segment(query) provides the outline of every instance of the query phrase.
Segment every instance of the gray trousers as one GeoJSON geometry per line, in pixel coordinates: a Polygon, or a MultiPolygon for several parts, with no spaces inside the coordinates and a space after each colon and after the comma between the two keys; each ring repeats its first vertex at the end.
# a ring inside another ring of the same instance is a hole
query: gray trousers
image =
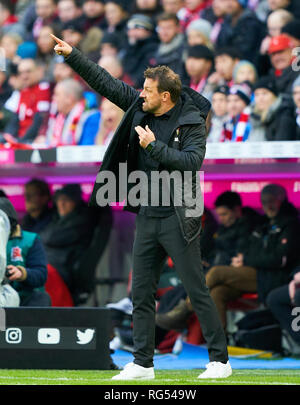
{"type": "Polygon", "coordinates": [[[153,359],[155,344],[155,297],[161,270],[167,255],[172,258],[177,272],[190,299],[200,323],[207,346],[210,361],[216,361],[227,362],[228,358],[226,337],[215,305],[209,293],[201,263],[200,242],[198,237],[188,244],[183,238],[177,216],[173,215],[165,218],[148,217],[143,215],[136,215],[136,235],[133,248],[133,273],[132,284],[133,318],[134,363],[146,367],[153,367],[153,359]]]}

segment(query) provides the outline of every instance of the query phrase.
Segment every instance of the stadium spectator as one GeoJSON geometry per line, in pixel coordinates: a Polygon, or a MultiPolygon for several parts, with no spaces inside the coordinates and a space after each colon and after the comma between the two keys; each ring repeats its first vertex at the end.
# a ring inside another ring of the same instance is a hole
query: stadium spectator
{"type": "Polygon", "coordinates": [[[195,20],[199,19],[202,15],[203,11],[209,6],[211,5],[211,0],[185,0],[183,9],[179,16],[181,23],[181,24],[183,31],[185,31],[190,23],[195,20]]]}
{"type": "Polygon", "coordinates": [[[207,48],[213,49],[213,46],[210,38],[212,30],[212,26],[207,20],[203,19],[198,19],[191,22],[186,30],[187,41],[189,46],[199,45],[203,45],[209,47],[207,48]]]}
{"type": "Polygon", "coordinates": [[[81,6],[81,0],[59,0],[57,4],[57,11],[60,22],[63,24],[66,22],[76,19],[83,16],[83,10],[81,6]]]}
{"type": "Polygon", "coordinates": [[[60,145],[93,145],[99,127],[100,113],[96,108],[89,108],[87,101],[83,93],[83,88],[79,82],[73,79],[66,79],[56,84],[54,91],[54,100],[58,113],[50,118],[46,136],[48,144],[53,147],[60,145]]]}
{"type": "Polygon", "coordinates": [[[247,8],[248,0],[228,0],[226,3],[226,9],[227,15],[224,20],[216,45],[218,47],[222,47],[226,46],[235,47],[240,53],[242,58],[250,61],[256,64],[257,55],[263,35],[261,22],[258,19],[253,11],[247,8]],[[252,35],[248,35],[250,31],[252,35]]]}
{"type": "Polygon", "coordinates": [[[10,97],[12,93],[12,88],[10,84],[9,83],[10,67],[10,63],[7,59],[5,62],[5,70],[0,70],[0,108],[1,110],[4,106],[6,102],[10,97]]]}
{"type": "Polygon", "coordinates": [[[178,17],[180,14],[181,10],[183,10],[184,4],[184,0],[163,0],[161,1],[162,7],[164,12],[176,14],[178,17]]]}
{"type": "Polygon", "coordinates": [[[208,78],[208,84],[213,92],[217,86],[224,85],[224,84],[230,86],[234,84],[233,75],[234,69],[236,65],[240,60],[240,56],[238,52],[233,48],[223,48],[216,51],[214,60],[215,64],[215,71],[208,78]]]}
{"type": "Polygon", "coordinates": [[[59,24],[59,19],[57,13],[57,7],[56,0],[35,0],[35,9],[36,17],[33,23],[32,27],[28,27],[28,39],[32,39],[36,40],[42,27],[45,25],[59,24]]]}
{"type": "Polygon", "coordinates": [[[255,98],[254,104],[251,107],[250,125],[251,125],[250,135],[248,141],[252,142],[271,141],[295,140],[296,136],[296,126],[293,107],[291,101],[284,98],[278,95],[274,80],[267,76],[259,79],[255,86],[254,94],[255,98]]]}
{"type": "Polygon", "coordinates": [[[116,33],[105,33],[102,38],[101,40],[100,47],[100,56],[119,56],[122,51],[120,44],[119,37],[116,33]]]}
{"type": "Polygon", "coordinates": [[[2,36],[0,42],[0,47],[4,50],[5,54],[5,57],[9,60],[13,62],[16,61],[16,57],[18,48],[19,46],[23,41],[22,37],[19,34],[15,33],[7,33],[2,36]]]}
{"type": "Polygon", "coordinates": [[[296,117],[296,140],[300,140],[300,75],[293,84],[293,97],[294,103],[296,107],[295,115],[296,117]]]}
{"type": "Polygon", "coordinates": [[[229,90],[229,94],[227,98],[227,111],[230,118],[224,125],[221,137],[221,141],[226,142],[236,142],[247,141],[250,133],[250,107],[249,105],[251,101],[252,91],[247,83],[243,83],[241,84],[232,86],[229,90]]]}
{"type": "Polygon", "coordinates": [[[131,79],[124,71],[124,69],[121,60],[116,56],[110,55],[106,55],[108,56],[103,56],[99,59],[98,64],[98,65],[102,67],[106,70],[114,77],[121,80],[130,85],[134,85],[131,79]]]}
{"type": "Polygon", "coordinates": [[[158,35],[160,42],[158,49],[154,56],[155,65],[167,65],[174,71],[180,75],[182,75],[183,64],[183,60],[182,56],[184,47],[184,37],[181,31],[180,25],[178,17],[174,14],[165,13],[159,15],[157,19],[157,29],[158,35]]]}
{"type": "Polygon", "coordinates": [[[129,0],[130,4],[131,2],[133,3],[132,8],[132,13],[135,14],[143,14],[148,16],[154,20],[158,15],[162,13],[162,9],[161,2],[160,0],[129,0]]]}
{"type": "Polygon", "coordinates": [[[17,34],[24,38],[25,30],[25,29],[23,25],[18,19],[18,18],[15,14],[15,5],[12,1],[8,0],[1,0],[0,3],[0,35],[11,33],[12,34],[17,34]]]}
{"type": "Polygon", "coordinates": [[[208,77],[212,71],[213,67],[214,57],[213,52],[207,47],[203,45],[197,45],[187,48],[187,57],[185,63],[185,68],[190,81],[189,85],[191,88],[205,96],[206,98],[211,99],[212,94],[206,87],[208,77]]]}
{"type": "Polygon", "coordinates": [[[85,23],[84,25],[85,31],[93,27],[99,27],[104,30],[107,26],[104,15],[105,9],[105,0],[88,0],[83,2],[82,8],[83,10],[83,14],[85,18],[85,23]]]}
{"type": "Polygon", "coordinates": [[[41,236],[46,252],[48,261],[59,273],[69,288],[72,294],[79,286],[74,285],[73,272],[76,261],[80,258],[90,242],[94,228],[93,220],[86,205],[82,199],[80,186],[77,184],[68,184],[56,192],[54,196],[54,201],[57,207],[57,213],[53,216],[52,220],[45,229],[41,236]]]}
{"type": "Polygon", "coordinates": [[[272,36],[273,37],[279,36],[282,32],[282,28],[288,23],[294,19],[294,16],[289,12],[283,9],[278,9],[270,14],[268,17],[267,22],[268,33],[267,35],[263,40],[261,44],[260,51],[261,54],[267,54],[270,44],[272,36]]]}
{"type": "Polygon", "coordinates": [[[43,76],[43,80],[50,83],[54,82],[53,70],[55,65],[55,61],[56,59],[54,54],[53,56],[53,40],[49,34],[59,35],[59,31],[58,31],[52,26],[46,26],[46,25],[41,28],[36,41],[38,48],[37,59],[36,57],[37,63],[45,65],[45,72],[43,76]]]}
{"type": "Polygon", "coordinates": [[[285,94],[289,97],[291,97],[292,91],[292,85],[295,80],[299,74],[299,72],[293,68],[292,64],[294,59],[292,47],[292,43],[288,36],[284,34],[280,34],[279,36],[272,38],[268,51],[271,60],[272,68],[270,74],[275,80],[276,84],[279,94],[285,94]]]}
{"type": "Polygon", "coordinates": [[[138,14],[134,14],[129,20],[127,24],[128,32],[127,30],[128,42],[122,61],[123,63],[124,70],[130,77],[136,88],[141,88],[144,81],[143,73],[148,66],[152,64],[151,59],[153,62],[153,56],[157,50],[159,45],[158,39],[154,31],[156,27],[149,16],[138,14]]]}
{"type": "Polygon", "coordinates": [[[117,106],[108,100],[109,99],[104,98],[101,103],[100,109],[101,113],[101,120],[99,130],[96,139],[95,143],[99,145],[103,145],[107,147],[109,144],[124,114],[124,112],[117,106]]]}
{"type": "Polygon", "coordinates": [[[11,230],[9,239],[7,245],[7,279],[10,284],[18,293],[20,297],[20,306],[35,306],[39,307],[44,306],[51,306],[51,301],[49,295],[45,292],[44,288],[47,278],[47,265],[45,252],[40,237],[35,233],[29,232],[22,230],[18,222],[17,214],[13,206],[7,198],[2,197],[0,200],[0,209],[6,213],[9,219],[11,230]]]}
{"type": "Polygon", "coordinates": [[[263,2],[267,3],[268,7],[268,12],[273,11],[280,9],[284,9],[290,12],[296,17],[300,17],[300,15],[299,4],[297,0],[264,0],[263,2]]]}
{"type": "Polygon", "coordinates": [[[257,81],[258,75],[255,65],[250,62],[245,60],[242,60],[236,64],[234,68],[233,75],[233,79],[235,84],[240,84],[244,82],[250,82],[253,86],[256,81],[257,81]]]}
{"type": "Polygon", "coordinates": [[[202,18],[208,21],[212,26],[211,35],[210,33],[210,38],[213,44],[215,44],[216,43],[221,30],[225,15],[226,15],[226,8],[223,0],[213,0],[212,3],[211,7],[206,8],[203,12],[202,14],[202,18]]]}
{"type": "Polygon", "coordinates": [[[72,20],[65,22],[62,26],[61,31],[63,39],[68,42],[71,46],[76,47],[81,50],[81,43],[83,39],[84,35],[84,22],[80,19],[74,19],[76,20],[72,20]]]}
{"type": "Polygon", "coordinates": [[[285,335],[289,342],[290,351],[289,355],[294,355],[293,350],[296,345],[297,351],[295,354],[299,355],[300,336],[298,328],[293,328],[293,323],[296,314],[297,316],[299,312],[293,313],[294,308],[300,307],[300,276],[299,267],[297,267],[291,281],[287,284],[271,291],[267,298],[267,306],[271,311],[276,320],[278,321],[281,327],[283,334],[285,333],[288,335],[285,335]]]}
{"type": "Polygon", "coordinates": [[[55,59],[55,63],[53,73],[55,83],[57,83],[65,79],[74,78],[74,73],[72,69],[65,63],[64,62],[64,58],[56,54],[55,59]]]}
{"type": "Polygon", "coordinates": [[[124,41],[124,37],[126,37],[126,33],[127,23],[129,15],[128,10],[127,3],[123,0],[106,0],[105,9],[105,17],[107,24],[106,32],[114,32],[119,35],[119,39],[121,43],[124,41]]]}
{"type": "Polygon", "coordinates": [[[229,120],[229,116],[227,112],[227,99],[229,92],[228,86],[223,86],[217,87],[212,96],[212,113],[209,132],[207,142],[220,142],[224,124],[229,120]]]}
{"type": "Polygon", "coordinates": [[[33,142],[44,128],[45,122],[47,120],[49,111],[51,94],[49,83],[45,82],[40,82],[42,75],[41,71],[33,59],[22,59],[18,66],[18,71],[20,78],[20,82],[21,88],[16,110],[12,118],[5,128],[4,132],[9,134],[23,142],[33,142]]]}
{"type": "Polygon", "coordinates": [[[53,209],[51,206],[51,202],[52,198],[49,186],[44,180],[34,178],[29,181],[25,184],[25,203],[26,213],[22,220],[22,229],[40,234],[47,226],[51,220],[53,215],[53,209]]]}
{"type": "Polygon", "coordinates": [[[9,219],[6,213],[0,208],[0,308],[7,307],[18,307],[20,303],[19,295],[16,290],[11,287],[8,283],[6,283],[5,277],[7,261],[7,244],[9,237],[11,228],[9,219]]]}

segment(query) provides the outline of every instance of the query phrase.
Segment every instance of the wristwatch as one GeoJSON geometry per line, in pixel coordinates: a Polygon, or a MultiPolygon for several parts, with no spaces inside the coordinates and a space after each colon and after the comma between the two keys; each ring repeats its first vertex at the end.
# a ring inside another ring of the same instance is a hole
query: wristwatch
{"type": "Polygon", "coordinates": [[[151,142],[150,142],[145,149],[150,152],[154,147],[156,144],[156,140],[155,140],[151,142]]]}

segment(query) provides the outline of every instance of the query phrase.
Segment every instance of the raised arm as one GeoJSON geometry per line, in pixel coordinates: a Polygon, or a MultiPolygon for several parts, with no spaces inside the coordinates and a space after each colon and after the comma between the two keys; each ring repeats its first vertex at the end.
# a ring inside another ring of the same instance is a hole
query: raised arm
{"type": "Polygon", "coordinates": [[[65,62],[78,74],[96,91],[100,94],[105,97],[125,111],[126,111],[139,96],[139,92],[137,90],[123,82],[113,77],[104,69],[90,60],[77,49],[74,48],[64,41],[51,34],[52,37],[55,41],[57,43],[54,49],[56,53],[65,57],[65,62]]]}

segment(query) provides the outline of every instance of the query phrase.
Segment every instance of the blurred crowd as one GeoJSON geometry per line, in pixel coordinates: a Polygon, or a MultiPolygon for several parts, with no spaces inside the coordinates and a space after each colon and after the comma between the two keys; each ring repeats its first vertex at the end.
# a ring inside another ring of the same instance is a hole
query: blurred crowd
{"type": "Polygon", "coordinates": [[[0,0],[0,145],[35,144],[51,147],[63,145],[108,145],[123,115],[123,111],[91,90],[83,80],[74,73],[61,56],[55,54],[53,50],[55,44],[50,34],[56,35],[81,51],[113,76],[138,89],[142,88],[144,79],[143,73],[147,66],[167,65],[180,75],[183,83],[207,97],[212,102],[212,112],[207,120],[208,142],[253,142],[283,140],[300,140],[300,51],[300,3],[296,0],[55,0],[0,0]]]}

